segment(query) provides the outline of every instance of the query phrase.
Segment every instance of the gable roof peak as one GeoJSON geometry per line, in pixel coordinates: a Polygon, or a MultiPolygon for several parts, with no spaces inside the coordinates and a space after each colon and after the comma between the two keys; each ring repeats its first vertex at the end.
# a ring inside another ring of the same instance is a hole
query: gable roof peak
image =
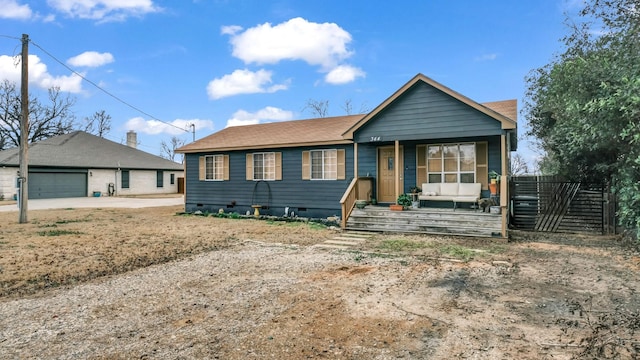
{"type": "Polygon", "coordinates": [[[354,132],[360,128],[379,113],[414,86],[417,82],[423,82],[432,87],[462,102],[471,107],[476,109],[501,122],[502,129],[515,129],[517,125],[516,121],[506,116],[463,95],[428,77],[421,73],[418,73],[395,92],[359,121],[352,127],[342,134],[345,139],[353,139],[354,132]]]}

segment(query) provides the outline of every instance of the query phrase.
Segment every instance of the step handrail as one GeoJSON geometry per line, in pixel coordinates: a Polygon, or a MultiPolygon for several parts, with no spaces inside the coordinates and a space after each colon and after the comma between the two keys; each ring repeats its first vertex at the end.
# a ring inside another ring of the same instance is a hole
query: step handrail
{"type": "Polygon", "coordinates": [[[342,214],[341,227],[345,229],[348,220],[355,206],[356,200],[365,200],[369,203],[372,199],[373,187],[373,177],[362,177],[354,178],[345,192],[340,201],[342,214]]]}
{"type": "Polygon", "coordinates": [[[357,190],[358,178],[354,178],[346,190],[340,201],[341,207],[341,228],[345,230],[347,221],[355,205],[357,190]]]}

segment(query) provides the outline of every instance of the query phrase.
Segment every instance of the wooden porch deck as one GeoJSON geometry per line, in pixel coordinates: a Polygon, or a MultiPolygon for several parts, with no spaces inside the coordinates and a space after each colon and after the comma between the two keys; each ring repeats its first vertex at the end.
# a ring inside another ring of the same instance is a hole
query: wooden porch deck
{"type": "Polygon", "coordinates": [[[457,210],[442,208],[432,208],[424,207],[407,209],[403,211],[391,211],[388,206],[377,206],[369,205],[362,209],[354,208],[346,224],[346,230],[385,232],[416,233],[454,235],[481,237],[502,237],[501,232],[502,227],[500,214],[485,213],[480,210],[458,208],[457,210]]]}

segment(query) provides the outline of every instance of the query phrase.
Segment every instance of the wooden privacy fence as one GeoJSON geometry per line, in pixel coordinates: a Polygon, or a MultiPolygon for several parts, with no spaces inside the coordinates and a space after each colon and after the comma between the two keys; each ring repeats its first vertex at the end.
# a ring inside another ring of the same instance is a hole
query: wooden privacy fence
{"type": "Polygon", "coordinates": [[[545,232],[597,233],[606,234],[612,234],[616,232],[615,219],[616,204],[615,199],[607,187],[601,184],[589,184],[565,181],[561,178],[553,176],[521,176],[511,178],[510,185],[511,203],[510,224],[512,228],[545,232]]]}

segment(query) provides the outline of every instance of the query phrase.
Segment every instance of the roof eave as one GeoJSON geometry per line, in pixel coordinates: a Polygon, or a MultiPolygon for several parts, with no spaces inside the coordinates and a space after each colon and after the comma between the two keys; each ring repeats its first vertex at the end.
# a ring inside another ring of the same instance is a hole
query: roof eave
{"type": "Polygon", "coordinates": [[[331,140],[327,141],[310,142],[279,144],[265,144],[261,146],[240,146],[222,147],[216,148],[212,147],[208,148],[202,148],[187,150],[176,149],[176,153],[190,154],[208,152],[227,152],[231,151],[254,150],[281,148],[287,148],[319,146],[339,145],[352,144],[352,141],[348,140],[331,140]]]}

